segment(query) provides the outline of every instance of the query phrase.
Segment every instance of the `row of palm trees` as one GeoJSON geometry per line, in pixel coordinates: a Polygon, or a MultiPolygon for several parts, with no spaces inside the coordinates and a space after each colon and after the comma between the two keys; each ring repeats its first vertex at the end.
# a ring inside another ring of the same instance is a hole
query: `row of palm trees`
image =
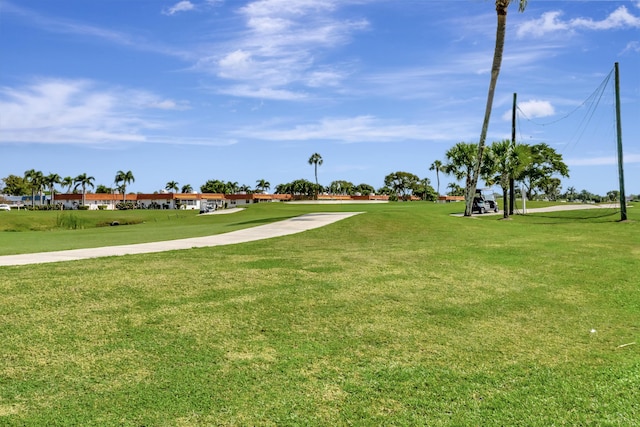
{"type": "MultiPolygon", "coordinates": [[[[44,190],[48,188],[51,199],[50,205],[55,206],[55,186],[60,185],[69,192],[82,190],[82,204],[85,205],[85,196],[88,188],[95,188],[94,184],[95,178],[84,173],[74,177],[68,176],[63,178],[58,173],[52,173],[45,175],[40,171],[31,169],[25,172],[24,177],[25,182],[31,191],[31,195],[32,207],[35,203],[35,195],[39,194],[40,204],[42,204],[43,194],[44,190]]],[[[114,181],[118,190],[122,192],[124,198],[126,194],[126,186],[136,180],[131,171],[118,171],[114,181]]]]}
{"type": "Polygon", "coordinates": [[[93,187],[94,177],[89,176],[85,173],[79,175],[75,177],[68,176],[63,178],[58,174],[52,173],[45,175],[40,171],[32,169],[25,172],[24,179],[31,191],[31,195],[32,207],[35,202],[35,195],[38,194],[42,205],[43,191],[48,188],[51,197],[51,205],[55,205],[55,185],[61,185],[68,188],[68,192],[79,190],[77,188],[82,188],[83,200],[84,205],[84,196],[87,187],[93,187]]]}
{"type": "MultiPolygon", "coordinates": [[[[551,196],[560,190],[560,180],[552,176],[556,174],[565,177],[569,177],[569,171],[560,154],[551,147],[544,143],[532,145],[517,143],[507,140],[493,142],[483,152],[483,159],[478,159],[478,144],[461,142],[456,144],[446,152],[447,164],[437,160],[431,164],[429,169],[436,172],[438,184],[438,195],[440,185],[439,172],[445,173],[465,182],[465,194],[471,188],[475,188],[473,181],[476,168],[479,162],[481,166],[479,174],[488,185],[499,185],[503,191],[504,201],[508,200],[507,193],[511,183],[515,181],[522,182],[527,188],[527,195],[530,199],[532,191],[539,189],[551,196]]],[[[458,192],[458,187],[449,185],[452,191],[458,192]]],[[[508,217],[508,209],[504,208],[504,216],[508,217]]]]}

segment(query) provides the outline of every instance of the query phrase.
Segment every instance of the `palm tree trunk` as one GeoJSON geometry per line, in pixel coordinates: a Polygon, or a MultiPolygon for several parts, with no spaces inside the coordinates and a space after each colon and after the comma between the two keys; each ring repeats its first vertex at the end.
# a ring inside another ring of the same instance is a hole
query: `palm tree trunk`
{"type": "Polygon", "coordinates": [[[505,219],[509,218],[509,211],[508,200],[509,188],[508,186],[504,186],[502,187],[503,193],[503,218],[505,218],[505,219]]]}
{"type": "Polygon", "coordinates": [[[501,66],[504,48],[506,29],[507,10],[509,2],[502,3],[496,2],[497,20],[496,42],[494,50],[494,55],[492,67],[491,76],[484,119],[478,146],[478,153],[470,185],[467,186],[465,193],[466,206],[465,211],[465,216],[472,216],[472,211],[473,201],[481,167],[491,113],[494,95],[501,66]]]}

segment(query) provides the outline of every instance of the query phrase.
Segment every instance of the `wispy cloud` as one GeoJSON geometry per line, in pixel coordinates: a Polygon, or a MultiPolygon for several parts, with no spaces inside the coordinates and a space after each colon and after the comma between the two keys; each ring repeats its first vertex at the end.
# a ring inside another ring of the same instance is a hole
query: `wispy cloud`
{"type": "Polygon", "coordinates": [[[303,88],[337,86],[347,73],[320,62],[318,53],[322,51],[348,42],[353,33],[367,28],[368,22],[362,19],[350,20],[337,17],[336,11],[342,3],[335,0],[302,0],[294,2],[279,0],[257,0],[239,9],[238,14],[244,19],[244,30],[239,37],[227,43],[226,49],[200,61],[195,68],[210,71],[222,79],[236,81],[243,90],[235,92],[240,96],[276,96],[270,99],[282,99],[282,92],[290,94],[301,91],[297,96],[287,96],[287,99],[300,99],[306,97],[303,88]]]}
{"type": "Polygon", "coordinates": [[[233,134],[243,137],[265,140],[286,141],[329,140],[347,143],[370,142],[394,142],[412,140],[447,140],[450,136],[451,123],[438,125],[432,124],[413,124],[397,123],[372,116],[364,115],[353,117],[333,117],[325,118],[317,122],[301,124],[286,128],[267,125],[237,131],[233,134]]]}
{"type": "Polygon", "coordinates": [[[45,31],[50,33],[69,34],[85,37],[89,40],[102,40],[114,44],[141,51],[145,51],[158,53],[183,59],[191,59],[192,57],[190,52],[183,49],[178,49],[162,44],[144,39],[124,32],[62,18],[47,16],[34,12],[32,10],[17,6],[4,0],[0,5],[2,9],[2,13],[13,14],[28,22],[40,31],[45,31]]]}
{"type": "Polygon", "coordinates": [[[162,13],[166,15],[173,15],[177,13],[182,12],[193,10],[195,9],[195,5],[191,2],[187,0],[182,0],[177,3],[171,7],[168,8],[163,10],[162,13]]]}
{"type": "Polygon", "coordinates": [[[188,103],[162,98],[148,92],[118,88],[101,88],[94,82],[86,80],[61,80],[47,79],[19,88],[0,88],[0,109],[3,113],[0,117],[0,142],[11,143],[101,144],[107,142],[147,142],[146,132],[164,127],[157,121],[146,118],[151,110],[176,110],[188,108],[188,103]]]}
{"type": "Polygon", "coordinates": [[[585,18],[581,17],[568,20],[562,20],[563,12],[559,11],[552,11],[543,13],[540,18],[526,21],[519,26],[517,30],[517,37],[522,38],[531,36],[534,37],[541,37],[549,33],[566,32],[572,32],[578,30],[584,30],[599,31],[617,29],[636,28],[640,28],[640,17],[633,15],[625,6],[621,6],[601,20],[595,20],[591,18],[585,18]]]}

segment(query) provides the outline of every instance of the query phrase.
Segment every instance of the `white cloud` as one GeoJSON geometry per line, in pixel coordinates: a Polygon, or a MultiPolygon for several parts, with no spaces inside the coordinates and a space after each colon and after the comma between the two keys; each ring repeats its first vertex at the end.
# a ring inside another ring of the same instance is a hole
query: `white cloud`
{"type": "Polygon", "coordinates": [[[96,83],[86,80],[62,80],[49,79],[36,82],[28,86],[19,88],[0,88],[0,134],[0,143],[52,143],[97,144],[128,141],[139,142],[147,141],[145,133],[151,129],[162,128],[159,123],[145,118],[144,113],[145,109],[183,109],[189,107],[185,103],[161,98],[147,92],[120,88],[100,88],[96,83]]]}
{"type": "Polygon", "coordinates": [[[629,52],[640,52],[640,42],[638,41],[631,41],[633,42],[629,42],[626,46],[625,49],[623,49],[622,53],[629,52]]]}
{"type": "Polygon", "coordinates": [[[559,32],[573,31],[581,29],[597,31],[616,29],[633,28],[640,28],[640,17],[634,16],[625,6],[621,6],[614,11],[602,20],[594,20],[591,18],[577,18],[569,20],[561,20],[563,13],[559,11],[544,12],[540,18],[527,21],[520,25],[517,31],[517,37],[522,38],[530,36],[535,37],[540,37],[550,33],[559,32]]]}
{"type": "Polygon", "coordinates": [[[171,7],[162,11],[163,14],[168,15],[173,15],[179,12],[183,12],[193,10],[195,9],[195,5],[188,0],[182,0],[177,3],[171,7]]]}
{"type": "MultiPolygon", "coordinates": [[[[555,110],[553,106],[549,101],[537,100],[536,99],[518,103],[518,108],[528,119],[547,117],[551,116],[555,114],[555,110]]],[[[512,120],[512,109],[504,113],[502,117],[503,120],[512,120]]]]}
{"type": "Polygon", "coordinates": [[[247,85],[234,85],[220,90],[217,92],[224,94],[239,97],[275,100],[288,101],[296,101],[305,99],[309,96],[304,93],[281,89],[272,88],[247,85]]]}
{"type": "Polygon", "coordinates": [[[314,123],[300,124],[287,129],[278,129],[266,127],[240,130],[235,133],[240,136],[265,140],[285,141],[330,140],[348,143],[367,142],[393,142],[411,140],[445,140],[450,137],[450,124],[433,125],[417,124],[398,124],[381,120],[373,116],[357,116],[345,118],[326,118],[314,123]]]}
{"type": "Polygon", "coordinates": [[[525,22],[518,27],[517,32],[517,36],[521,38],[529,36],[540,37],[548,33],[558,31],[562,31],[570,29],[569,24],[559,19],[562,14],[563,13],[559,11],[544,12],[539,19],[531,20],[525,22]]]}
{"type": "MultiPolygon", "coordinates": [[[[211,72],[224,79],[242,82],[235,89],[235,93],[253,96],[258,92],[266,96],[273,95],[278,99],[283,99],[283,93],[293,93],[284,87],[291,85],[301,85],[311,88],[337,86],[348,73],[337,69],[327,70],[327,67],[319,62],[319,51],[329,49],[348,42],[353,32],[365,29],[369,24],[363,20],[347,20],[334,16],[338,6],[345,3],[334,0],[256,0],[239,9],[239,14],[244,18],[245,30],[238,38],[229,42],[226,49],[222,54],[200,60],[195,68],[211,72]],[[238,91],[239,87],[252,89],[238,91]]],[[[300,99],[299,95],[286,99],[300,99]]]]}

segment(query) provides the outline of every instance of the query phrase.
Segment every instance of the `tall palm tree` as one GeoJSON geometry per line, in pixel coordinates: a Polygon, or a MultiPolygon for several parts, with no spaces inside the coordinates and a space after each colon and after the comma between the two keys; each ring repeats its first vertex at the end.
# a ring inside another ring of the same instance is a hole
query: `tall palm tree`
{"type": "Polygon", "coordinates": [[[33,208],[35,205],[35,195],[37,192],[40,196],[40,204],[42,204],[42,189],[44,186],[44,176],[42,172],[31,169],[25,172],[25,180],[31,189],[32,196],[31,199],[33,208]]]}
{"type": "Polygon", "coordinates": [[[74,192],[78,187],[82,187],[82,206],[85,206],[86,187],[94,188],[93,180],[94,182],[95,178],[93,176],[89,176],[85,173],[83,173],[74,178],[74,192]]]}
{"type": "Polygon", "coordinates": [[[238,182],[232,182],[230,181],[225,184],[225,188],[224,193],[227,194],[236,194],[238,193],[240,188],[238,182]]]}
{"type": "Polygon", "coordinates": [[[168,191],[172,192],[177,192],[179,188],[179,186],[178,182],[174,181],[170,181],[166,184],[165,189],[168,191]]]}
{"type": "Polygon", "coordinates": [[[261,179],[256,181],[256,190],[258,190],[262,193],[266,192],[264,191],[270,189],[270,183],[267,181],[263,179],[261,179]]]}
{"type": "Polygon", "coordinates": [[[62,179],[60,184],[62,185],[62,186],[67,188],[67,193],[69,193],[73,190],[71,190],[74,184],[74,180],[71,176],[67,176],[63,178],[62,179]]]}
{"type": "Polygon", "coordinates": [[[183,185],[181,189],[181,193],[186,194],[184,193],[189,193],[193,192],[193,189],[191,185],[189,184],[185,184],[187,185],[183,185]]]}
{"type": "Polygon", "coordinates": [[[508,197],[509,184],[511,179],[518,180],[527,165],[531,163],[531,151],[529,145],[519,144],[513,145],[510,140],[493,142],[487,149],[484,170],[485,179],[490,185],[497,183],[502,188],[503,194],[503,218],[509,218],[508,197]]]}
{"type": "Polygon", "coordinates": [[[123,203],[127,202],[126,201],[126,186],[130,183],[136,181],[131,171],[125,172],[120,170],[116,173],[115,180],[116,187],[120,185],[123,195],[123,203]]]}
{"type": "Polygon", "coordinates": [[[476,157],[478,152],[477,148],[477,144],[471,143],[459,142],[447,151],[445,155],[448,162],[443,167],[443,172],[449,175],[453,175],[458,180],[465,179],[465,186],[468,188],[472,179],[473,169],[476,162],[476,157]]]}
{"type": "Polygon", "coordinates": [[[55,185],[61,183],[62,179],[59,174],[53,173],[48,174],[44,179],[45,184],[48,186],[50,193],[51,200],[50,198],[51,207],[55,205],[55,185]]]}
{"type": "Polygon", "coordinates": [[[440,160],[436,160],[430,165],[429,170],[434,171],[435,169],[437,180],[437,191],[438,195],[440,195],[439,186],[440,188],[439,171],[440,173],[443,169],[443,164],[440,160]]]}
{"type": "MultiPolygon", "coordinates": [[[[478,152],[471,180],[467,186],[465,194],[466,199],[465,216],[471,216],[472,212],[473,200],[478,179],[480,175],[484,149],[485,149],[486,140],[495,90],[501,66],[504,48],[506,31],[507,13],[511,0],[496,0],[495,5],[497,16],[497,24],[496,37],[490,83],[488,93],[484,119],[478,146],[478,152]]],[[[519,0],[519,11],[523,12],[527,4],[527,0],[519,0]]]]}
{"type": "Polygon", "coordinates": [[[311,165],[314,165],[316,189],[315,195],[317,199],[317,196],[318,188],[319,188],[317,171],[319,166],[323,164],[323,160],[321,155],[317,153],[313,153],[307,162],[311,165]]]}

